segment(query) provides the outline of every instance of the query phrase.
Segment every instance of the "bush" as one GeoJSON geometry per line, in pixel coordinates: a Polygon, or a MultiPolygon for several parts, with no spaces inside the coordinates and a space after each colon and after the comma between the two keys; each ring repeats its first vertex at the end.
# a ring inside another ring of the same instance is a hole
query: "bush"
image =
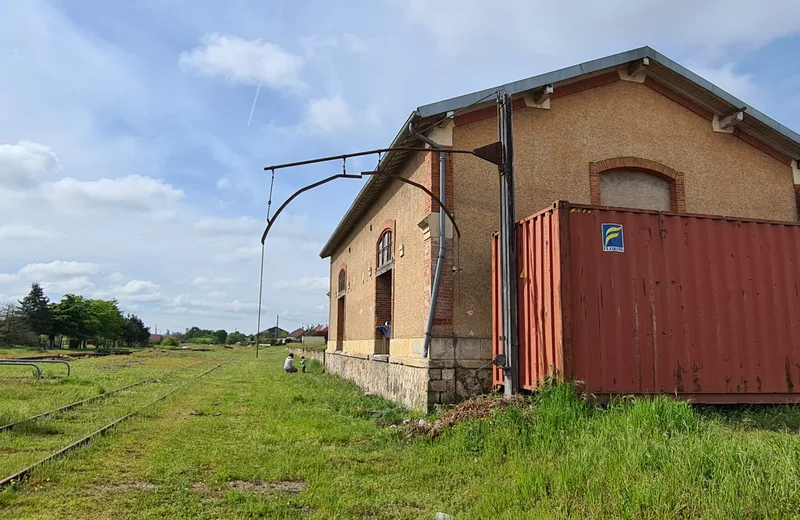
{"type": "Polygon", "coordinates": [[[179,342],[175,337],[169,336],[165,338],[164,339],[161,344],[163,346],[179,346],[179,342]]]}

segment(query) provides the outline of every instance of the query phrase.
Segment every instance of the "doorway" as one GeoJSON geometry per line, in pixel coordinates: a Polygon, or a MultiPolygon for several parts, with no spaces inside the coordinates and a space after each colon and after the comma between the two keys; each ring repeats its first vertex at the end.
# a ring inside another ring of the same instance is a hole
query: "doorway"
{"type": "Polygon", "coordinates": [[[389,344],[392,336],[393,298],[393,272],[391,269],[376,277],[375,310],[375,354],[382,355],[389,355],[389,344]]]}

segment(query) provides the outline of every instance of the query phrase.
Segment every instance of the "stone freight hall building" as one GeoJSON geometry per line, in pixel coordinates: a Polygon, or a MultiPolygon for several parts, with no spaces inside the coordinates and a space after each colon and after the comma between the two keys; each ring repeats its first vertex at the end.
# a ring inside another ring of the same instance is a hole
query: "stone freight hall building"
{"type": "MultiPolygon", "coordinates": [[[[503,86],[514,98],[514,132],[517,220],[562,200],[577,203],[787,221],[798,220],[800,136],[647,46],[503,86]]],[[[330,328],[326,361],[328,370],[360,384],[366,391],[378,393],[412,407],[425,408],[436,403],[449,403],[490,389],[491,369],[483,368],[491,358],[491,236],[499,227],[499,181],[496,167],[471,155],[447,155],[444,175],[440,176],[438,152],[388,153],[382,158],[380,169],[422,184],[438,195],[442,176],[446,189],[446,203],[462,235],[458,239],[449,223],[440,231],[438,204],[421,190],[380,175],[370,178],[322,250],[321,257],[330,259],[330,328]],[[432,289],[441,239],[446,252],[426,357],[424,349],[432,289]]],[[[391,146],[425,146],[428,140],[453,149],[474,149],[498,140],[494,88],[417,108],[402,126],[391,146]],[[424,129],[425,140],[415,134],[424,129]]]]}

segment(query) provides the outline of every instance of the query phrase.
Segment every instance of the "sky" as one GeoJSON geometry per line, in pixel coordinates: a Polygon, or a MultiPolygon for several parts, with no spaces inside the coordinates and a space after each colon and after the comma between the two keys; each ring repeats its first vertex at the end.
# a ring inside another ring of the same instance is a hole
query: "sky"
{"type": "MultiPolygon", "coordinates": [[[[642,46],[651,46],[796,131],[800,126],[800,1],[763,0],[754,10],[750,1],[624,0],[543,3],[524,0],[357,0],[340,2],[265,0],[0,0],[0,303],[20,299],[36,281],[53,301],[68,293],[119,300],[122,310],[140,315],[152,329],[180,331],[193,326],[255,333],[257,321],[260,252],[270,181],[265,165],[388,146],[410,113],[418,106],[642,46]]],[[[296,198],[275,223],[268,239],[265,258],[262,329],[273,325],[278,315],[283,329],[328,322],[328,262],[317,255],[360,188],[362,180],[340,180],[296,198]]],[[[339,163],[277,171],[273,210],[297,188],[341,170],[339,163]]],[[[352,171],[373,168],[374,157],[348,163],[352,171]]]]}

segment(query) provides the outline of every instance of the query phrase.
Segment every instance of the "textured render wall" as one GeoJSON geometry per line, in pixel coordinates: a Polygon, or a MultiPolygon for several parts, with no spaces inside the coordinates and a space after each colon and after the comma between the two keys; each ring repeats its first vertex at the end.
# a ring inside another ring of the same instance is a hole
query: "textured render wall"
{"type": "MultiPolygon", "coordinates": [[[[734,135],[713,132],[710,121],[643,84],[619,81],[564,97],[553,96],[550,110],[523,108],[514,112],[517,219],[521,219],[559,200],[590,204],[589,162],[624,156],[638,157],[657,161],[684,173],[686,212],[784,220],[795,220],[797,215],[790,167],[734,135]]],[[[473,157],[455,156],[454,161],[454,205],[462,236],[456,250],[457,275],[454,290],[454,332],[455,336],[489,338],[491,331],[491,234],[498,229],[498,180],[496,168],[473,157]]],[[[455,126],[453,140],[454,148],[474,148],[497,140],[496,119],[492,118],[455,126]]]]}
{"type": "MultiPolygon", "coordinates": [[[[392,329],[393,340],[390,349],[391,355],[410,356],[413,345],[407,338],[422,338],[424,330],[425,312],[425,288],[424,284],[425,260],[422,231],[417,224],[427,216],[426,195],[420,189],[394,181],[352,232],[341,248],[331,258],[331,290],[330,323],[337,323],[336,287],[341,266],[345,264],[347,271],[346,314],[344,351],[355,355],[366,356],[374,353],[375,339],[375,280],[376,246],[384,227],[393,221],[395,227],[393,241],[395,264],[392,276],[394,305],[392,329]]],[[[418,154],[409,160],[403,171],[403,176],[424,185],[429,174],[430,161],[426,160],[427,154],[418,154]]],[[[330,348],[334,350],[338,331],[334,327],[329,330],[330,348]]]]}

